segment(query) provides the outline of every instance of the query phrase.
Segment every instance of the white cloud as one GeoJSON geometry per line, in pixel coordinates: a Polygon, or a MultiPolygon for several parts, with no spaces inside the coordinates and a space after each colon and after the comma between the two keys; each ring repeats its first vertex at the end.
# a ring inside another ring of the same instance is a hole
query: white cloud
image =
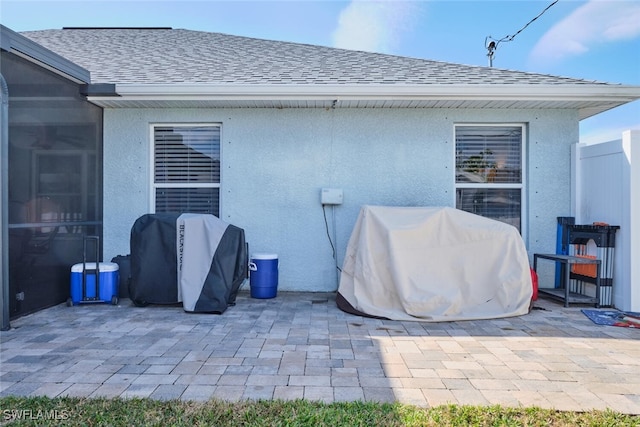
{"type": "Polygon", "coordinates": [[[531,61],[548,63],[558,61],[568,57],[582,54],[589,51],[594,46],[624,40],[632,39],[640,36],[640,1],[593,0],[576,9],[573,13],[550,29],[538,42],[530,54],[531,61]]]}
{"type": "Polygon", "coordinates": [[[402,34],[411,31],[416,22],[417,9],[416,2],[400,1],[387,1],[353,0],[340,14],[337,27],[333,34],[333,43],[334,47],[375,52],[391,53],[400,41],[402,34]]]}

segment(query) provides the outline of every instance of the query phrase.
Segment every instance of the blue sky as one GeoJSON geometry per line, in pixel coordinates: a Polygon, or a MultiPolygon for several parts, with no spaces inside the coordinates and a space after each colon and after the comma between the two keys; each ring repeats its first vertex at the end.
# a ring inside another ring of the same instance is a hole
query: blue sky
{"type": "MultiPolygon", "coordinates": [[[[56,0],[1,0],[0,5],[0,23],[16,31],[61,28],[65,26],[165,26],[362,50],[474,65],[489,65],[484,41],[490,36],[497,40],[514,34],[551,4],[554,0],[424,0],[412,1],[390,0],[377,1],[367,0],[342,1],[334,0],[239,0],[234,1],[212,0],[181,1],[171,0],[105,0],[64,1],[56,0]]],[[[640,85],[640,0],[559,0],[511,41],[498,44],[493,63],[496,67],[617,83],[640,85]]],[[[580,130],[582,141],[618,139],[624,129],[640,129],[640,100],[581,122],[580,130]]]]}

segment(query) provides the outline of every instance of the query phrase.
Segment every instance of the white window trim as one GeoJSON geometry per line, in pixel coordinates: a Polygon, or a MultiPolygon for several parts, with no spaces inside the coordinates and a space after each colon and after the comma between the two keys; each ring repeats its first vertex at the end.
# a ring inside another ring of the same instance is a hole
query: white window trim
{"type": "MultiPolygon", "coordinates": [[[[220,128],[220,176],[220,183],[190,183],[186,186],[193,188],[216,188],[221,189],[223,180],[223,170],[222,166],[223,150],[222,123],[218,122],[155,122],[149,124],[149,167],[149,213],[156,213],[156,188],[176,188],[185,187],[185,183],[165,183],[158,185],[155,182],[155,141],[154,128],[159,126],[176,127],[216,126],[220,128]]],[[[219,191],[219,216],[222,217],[222,191],[219,191]]]]}
{"type": "Polygon", "coordinates": [[[456,196],[458,188],[492,188],[521,189],[521,223],[520,232],[524,241],[528,244],[528,226],[529,222],[528,213],[528,204],[527,181],[528,173],[527,169],[528,161],[527,159],[528,145],[527,133],[528,129],[527,123],[520,122],[516,123],[501,122],[497,123],[484,123],[470,122],[468,123],[458,123],[454,124],[453,129],[452,160],[453,164],[452,171],[452,178],[454,186],[452,206],[456,208],[456,196]],[[520,127],[522,136],[521,159],[521,183],[506,183],[502,184],[490,183],[456,183],[456,128],[469,126],[478,127],[520,127]]]}

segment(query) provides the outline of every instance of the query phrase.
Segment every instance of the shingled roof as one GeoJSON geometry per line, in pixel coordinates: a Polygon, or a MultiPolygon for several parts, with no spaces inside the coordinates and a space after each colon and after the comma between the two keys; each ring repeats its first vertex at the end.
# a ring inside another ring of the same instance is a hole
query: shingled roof
{"type": "Polygon", "coordinates": [[[294,43],[259,39],[216,33],[178,29],[64,29],[26,32],[22,34],[90,71],[93,83],[137,83],[161,84],[174,83],[263,84],[417,84],[594,84],[583,80],[428,60],[294,43]]]}
{"type": "Polygon", "coordinates": [[[58,30],[31,31],[19,33],[90,71],[92,84],[113,83],[120,98],[92,97],[92,101],[104,106],[177,107],[210,106],[229,106],[233,97],[237,106],[261,106],[312,107],[335,105],[338,99],[342,106],[362,107],[515,108],[578,108],[585,117],[640,98],[639,88],[548,75],[333,48],[304,44],[251,38],[217,33],[165,28],[70,28],[58,30]]]}

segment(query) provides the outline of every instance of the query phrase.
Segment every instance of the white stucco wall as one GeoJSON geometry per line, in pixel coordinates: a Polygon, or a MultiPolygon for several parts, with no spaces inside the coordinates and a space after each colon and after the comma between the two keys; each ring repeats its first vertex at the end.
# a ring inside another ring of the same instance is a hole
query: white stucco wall
{"type": "MultiPolygon", "coordinates": [[[[152,211],[149,203],[150,179],[150,123],[192,123],[213,122],[222,124],[222,164],[221,219],[244,228],[251,252],[278,253],[280,263],[279,290],[334,291],[337,285],[335,268],[324,222],[319,193],[322,187],[342,188],[345,202],[334,209],[339,266],[361,205],[367,204],[405,206],[454,206],[454,123],[524,123],[528,125],[527,159],[528,226],[523,232],[530,252],[555,252],[556,217],[570,215],[570,145],[578,142],[578,116],[574,110],[539,110],[323,109],[105,109],[104,121],[104,259],[129,252],[130,229],[137,217],[152,211]]],[[[331,227],[333,215],[329,207],[327,213],[331,227]]]]}

